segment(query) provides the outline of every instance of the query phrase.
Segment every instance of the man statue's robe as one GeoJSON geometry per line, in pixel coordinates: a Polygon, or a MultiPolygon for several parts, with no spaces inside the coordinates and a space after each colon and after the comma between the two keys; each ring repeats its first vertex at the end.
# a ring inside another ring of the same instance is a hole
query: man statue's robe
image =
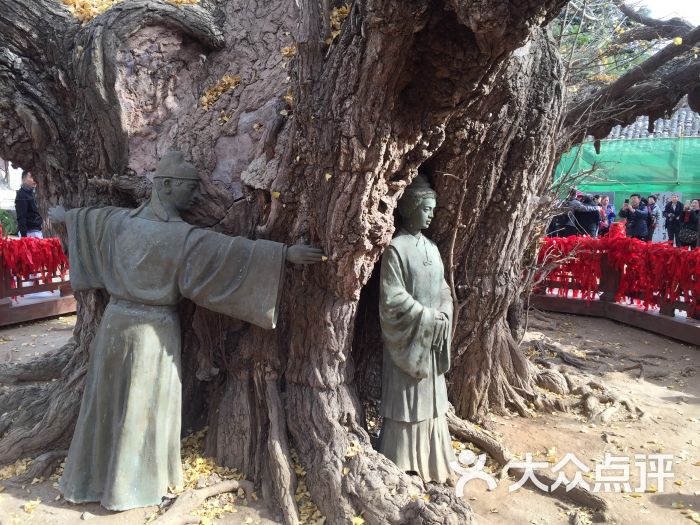
{"type": "Polygon", "coordinates": [[[76,503],[98,501],[107,509],[119,510],[159,504],[169,487],[182,484],[180,449],[181,413],[181,334],[176,306],[183,297],[203,307],[270,329],[275,328],[286,253],[285,245],[275,242],[232,237],[192,226],[178,219],[167,221],[143,218],[127,208],[76,208],[67,212],[71,284],[74,290],[104,289],[111,297],[90,348],[90,360],[80,412],[60,486],[66,500],[76,503]]]}
{"type": "Polygon", "coordinates": [[[450,367],[450,340],[453,310],[451,292],[444,278],[444,270],[439,251],[434,243],[421,234],[413,235],[400,228],[382,257],[380,281],[380,317],[384,347],[383,354],[382,392],[380,412],[384,419],[380,437],[379,450],[404,471],[415,471],[426,481],[445,482],[451,474],[449,463],[455,459],[445,415],[449,407],[444,375],[450,367]],[[447,328],[442,338],[436,330],[438,312],[447,318],[447,328]]]}

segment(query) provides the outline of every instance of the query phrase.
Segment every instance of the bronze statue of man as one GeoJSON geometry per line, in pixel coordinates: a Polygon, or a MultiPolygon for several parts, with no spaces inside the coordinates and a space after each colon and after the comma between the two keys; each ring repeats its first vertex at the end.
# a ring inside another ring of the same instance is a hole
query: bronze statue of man
{"type": "Polygon", "coordinates": [[[426,481],[449,482],[451,474],[449,463],[455,459],[445,415],[449,406],[444,375],[450,367],[450,349],[453,309],[451,292],[444,278],[444,268],[437,246],[421,232],[430,225],[436,203],[436,195],[423,175],[418,175],[405,191],[398,204],[401,222],[391,243],[382,256],[380,280],[380,319],[384,346],[381,405],[380,412],[383,417],[379,450],[404,471],[415,472],[426,481]]]}
{"type": "Polygon", "coordinates": [[[322,260],[322,250],[303,245],[287,246],[281,243],[227,236],[183,222],[180,213],[192,206],[200,181],[194,166],[185,161],[181,152],[164,154],[155,171],[151,200],[136,210],[113,207],[65,209],[56,207],[49,212],[53,222],[66,222],[72,288],[76,290],[105,289],[111,298],[93,340],[81,409],[59,487],[66,500],[77,503],[99,501],[106,509],[119,510],[159,504],[170,486],[182,485],[180,449],[181,415],[181,333],[176,305],[184,297],[204,307],[268,329],[275,328],[286,261],[307,265],[322,260]]]}

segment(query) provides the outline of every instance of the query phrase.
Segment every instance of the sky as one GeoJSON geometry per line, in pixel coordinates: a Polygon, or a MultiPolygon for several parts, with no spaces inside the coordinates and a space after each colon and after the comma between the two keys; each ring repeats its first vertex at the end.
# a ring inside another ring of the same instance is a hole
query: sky
{"type": "Polygon", "coordinates": [[[700,1],[696,0],[639,0],[634,2],[627,2],[631,5],[637,4],[642,5],[646,5],[650,9],[653,16],[659,18],[670,18],[678,15],[696,25],[700,25],[700,1]]]}

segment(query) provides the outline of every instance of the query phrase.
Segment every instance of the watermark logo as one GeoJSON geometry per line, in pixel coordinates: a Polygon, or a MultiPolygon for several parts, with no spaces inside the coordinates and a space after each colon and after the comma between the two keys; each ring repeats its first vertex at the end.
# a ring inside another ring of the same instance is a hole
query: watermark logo
{"type": "MultiPolygon", "coordinates": [[[[509,493],[518,490],[529,481],[542,492],[552,492],[563,486],[567,492],[577,487],[596,493],[645,493],[651,480],[656,483],[655,492],[663,492],[666,480],[673,479],[673,454],[636,454],[632,457],[628,456],[616,456],[606,453],[602,462],[595,465],[593,470],[572,453],[568,453],[553,466],[548,461],[534,461],[532,453],[526,453],[524,461],[509,461],[505,469],[516,469],[520,471],[520,479],[509,486],[509,493]],[[556,480],[549,486],[536,476],[538,472],[543,475],[545,470],[548,475],[548,480],[556,480]],[[633,488],[631,478],[632,469],[636,469],[639,485],[633,488]],[[593,478],[593,485],[584,479],[584,476],[593,478]],[[569,477],[564,469],[574,473],[569,477]]],[[[497,482],[489,473],[484,471],[486,460],[486,454],[476,456],[471,450],[463,450],[459,456],[459,462],[450,462],[451,469],[461,476],[455,488],[456,494],[462,496],[465,485],[476,478],[487,483],[488,490],[494,490],[497,486],[497,482]]]]}
{"type": "Polygon", "coordinates": [[[465,485],[470,481],[477,479],[487,482],[488,490],[495,490],[497,487],[497,482],[492,476],[483,470],[486,462],[486,455],[481,453],[478,457],[470,450],[463,450],[459,455],[459,462],[450,462],[450,466],[452,470],[461,476],[455,487],[457,496],[462,496],[465,485]]]}

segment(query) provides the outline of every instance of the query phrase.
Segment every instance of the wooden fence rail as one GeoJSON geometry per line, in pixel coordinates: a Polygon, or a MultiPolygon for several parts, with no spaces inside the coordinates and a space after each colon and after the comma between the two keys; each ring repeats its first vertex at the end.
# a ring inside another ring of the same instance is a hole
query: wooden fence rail
{"type": "Polygon", "coordinates": [[[40,276],[34,279],[19,279],[12,276],[6,267],[2,257],[0,257],[0,326],[6,326],[69,313],[76,312],[76,302],[67,276],[63,278],[59,276],[47,277],[46,281],[40,276]],[[53,297],[31,297],[31,294],[36,294],[42,292],[53,292],[57,290],[61,293],[53,297]]]}
{"type": "Polygon", "coordinates": [[[566,282],[544,280],[531,296],[531,305],[538,309],[580,315],[607,318],[688,343],[700,346],[700,309],[682,293],[679,299],[672,303],[663,300],[659,293],[659,307],[646,310],[639,304],[642,299],[641,294],[624,297],[624,303],[615,301],[621,278],[619,271],[609,265],[606,256],[601,256],[601,277],[597,296],[589,299],[575,298],[564,295],[547,293],[547,290],[562,289],[584,291],[573,275],[566,282]],[[677,316],[676,311],[686,312],[686,316],[677,316]]]}

